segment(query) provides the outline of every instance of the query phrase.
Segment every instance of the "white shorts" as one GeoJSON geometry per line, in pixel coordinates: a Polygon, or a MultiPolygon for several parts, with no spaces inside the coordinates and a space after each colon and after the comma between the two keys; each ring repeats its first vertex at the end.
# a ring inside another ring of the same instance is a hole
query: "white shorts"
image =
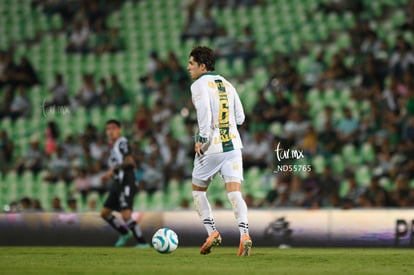
{"type": "Polygon", "coordinates": [[[238,182],[242,183],[243,179],[243,171],[242,154],[240,149],[227,152],[197,156],[196,154],[194,161],[194,166],[192,176],[192,180],[193,184],[202,187],[207,187],[216,174],[220,173],[225,182],[238,182]]]}

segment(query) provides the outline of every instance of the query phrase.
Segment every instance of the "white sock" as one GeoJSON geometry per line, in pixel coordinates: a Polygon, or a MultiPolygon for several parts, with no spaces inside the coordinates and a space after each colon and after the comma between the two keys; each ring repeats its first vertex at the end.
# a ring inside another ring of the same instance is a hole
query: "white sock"
{"type": "Polygon", "coordinates": [[[240,233],[240,237],[244,234],[249,234],[248,228],[247,207],[246,203],[245,202],[240,191],[233,191],[235,192],[230,192],[227,194],[230,202],[232,206],[234,213],[235,216],[237,220],[240,233]]]}
{"type": "Polygon", "coordinates": [[[192,191],[193,198],[194,200],[194,204],[195,208],[203,223],[207,231],[208,235],[209,235],[214,231],[216,231],[216,227],[215,224],[214,219],[211,212],[211,207],[207,198],[206,193],[207,192],[199,191],[192,191]]]}

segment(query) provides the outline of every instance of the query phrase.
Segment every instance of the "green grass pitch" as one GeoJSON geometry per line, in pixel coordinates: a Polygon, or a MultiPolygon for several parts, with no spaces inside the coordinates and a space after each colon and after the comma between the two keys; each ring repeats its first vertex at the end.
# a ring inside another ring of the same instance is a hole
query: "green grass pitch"
{"type": "Polygon", "coordinates": [[[285,249],[257,247],[252,249],[251,257],[236,257],[237,248],[223,247],[215,248],[210,255],[198,255],[199,248],[179,247],[173,254],[160,254],[151,249],[92,247],[0,247],[0,274],[142,274],[189,274],[193,275],[204,274],[333,274],[414,274],[414,250],[409,249],[349,248],[297,248],[285,249]]]}

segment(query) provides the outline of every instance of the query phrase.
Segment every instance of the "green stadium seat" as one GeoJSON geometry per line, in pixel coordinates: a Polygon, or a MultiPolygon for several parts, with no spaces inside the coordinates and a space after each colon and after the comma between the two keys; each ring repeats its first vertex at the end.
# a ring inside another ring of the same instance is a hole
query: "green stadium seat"
{"type": "Polygon", "coordinates": [[[315,170],[316,173],[321,174],[323,171],[325,167],[326,163],[325,157],[324,157],[321,155],[317,155],[312,158],[312,166],[315,170]]]}
{"type": "Polygon", "coordinates": [[[371,143],[366,142],[361,146],[360,155],[361,155],[363,160],[367,163],[370,164],[374,163],[375,159],[375,152],[373,147],[371,143]]]}
{"type": "Polygon", "coordinates": [[[136,196],[134,202],[134,209],[136,209],[138,211],[142,211],[147,210],[147,192],[145,191],[140,191],[136,196]]]}
{"type": "Polygon", "coordinates": [[[370,168],[366,165],[361,165],[363,166],[359,166],[357,170],[355,176],[356,176],[356,180],[360,186],[367,186],[370,184],[371,178],[371,172],[370,168]]]}
{"type": "Polygon", "coordinates": [[[347,164],[351,165],[351,166],[355,165],[359,165],[361,162],[361,158],[354,145],[352,144],[347,144],[343,146],[342,151],[342,156],[345,161],[346,159],[347,164]]]}

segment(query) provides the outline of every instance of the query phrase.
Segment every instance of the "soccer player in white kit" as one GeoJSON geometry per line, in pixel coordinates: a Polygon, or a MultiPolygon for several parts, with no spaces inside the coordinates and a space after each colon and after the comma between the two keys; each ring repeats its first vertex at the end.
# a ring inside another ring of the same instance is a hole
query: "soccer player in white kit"
{"type": "Polygon", "coordinates": [[[220,173],[224,180],[228,198],[232,205],[240,233],[240,243],[238,256],[249,256],[252,244],[248,229],[247,207],[241,193],[241,185],[243,181],[242,142],[237,127],[243,123],[245,118],[242,104],[235,88],[226,79],[214,72],[215,62],[215,54],[211,48],[198,46],[191,51],[187,68],[194,82],[191,86],[192,101],[196,110],[199,132],[198,136],[196,137],[194,167],[192,175],[192,192],[195,208],[201,219],[209,235],[200,250],[200,254],[209,254],[212,247],[220,245],[221,237],[216,228],[210,205],[206,195],[209,184],[216,174],[220,173]]]}

